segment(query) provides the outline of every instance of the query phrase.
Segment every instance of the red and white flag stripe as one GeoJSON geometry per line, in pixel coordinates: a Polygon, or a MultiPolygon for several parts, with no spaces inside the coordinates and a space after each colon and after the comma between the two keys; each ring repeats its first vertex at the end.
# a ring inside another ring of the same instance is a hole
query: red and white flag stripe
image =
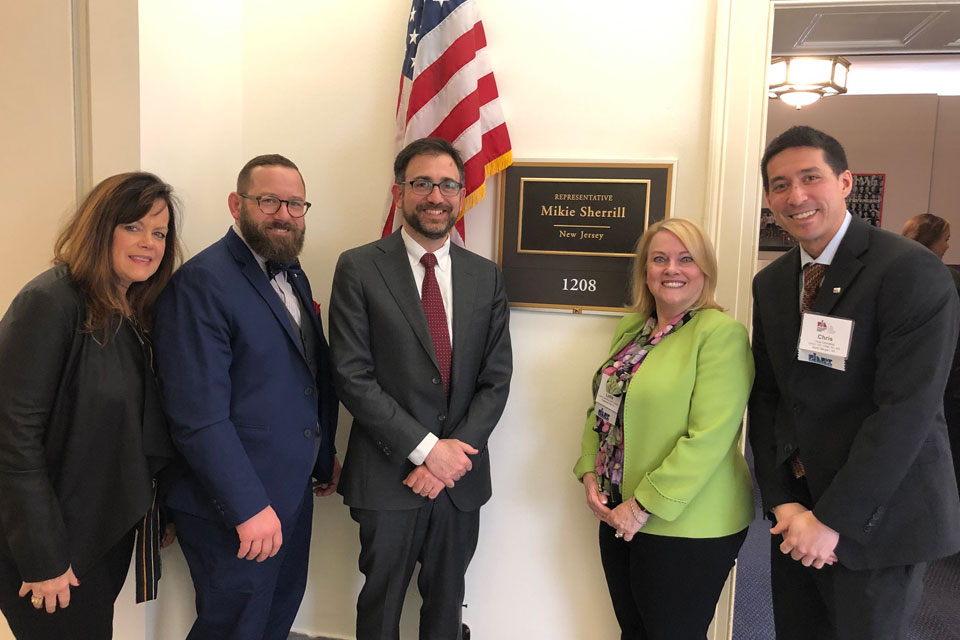
{"type": "MultiPolygon", "coordinates": [[[[465,0],[423,34],[416,46],[412,78],[402,74],[397,111],[396,151],[419,138],[430,136],[442,137],[452,142],[464,159],[466,195],[460,217],[452,235],[454,241],[462,245],[464,240],[463,214],[484,198],[486,178],[504,169],[512,163],[511,146],[486,46],[485,34],[479,17],[476,0],[465,0]]],[[[382,231],[383,236],[392,233],[401,223],[392,201],[382,231]]],[[[414,21],[418,10],[423,11],[424,0],[414,0],[411,14],[412,32],[407,36],[416,42],[418,24],[414,21]]]]}

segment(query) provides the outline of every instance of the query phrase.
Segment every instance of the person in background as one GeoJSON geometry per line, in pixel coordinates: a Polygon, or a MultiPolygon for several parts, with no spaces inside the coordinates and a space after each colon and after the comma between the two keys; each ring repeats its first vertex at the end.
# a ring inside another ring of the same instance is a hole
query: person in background
{"type": "MultiPolygon", "coordinates": [[[[910,218],[903,227],[901,235],[916,241],[928,248],[942,260],[949,247],[950,233],[950,226],[948,221],[938,216],[928,213],[923,213],[910,218]]],[[[944,409],[957,483],[960,488],[960,344],[958,344],[944,394],[944,409]]],[[[960,271],[948,265],[947,267],[953,279],[960,296],[960,271]]]]}
{"type": "Polygon", "coordinates": [[[286,640],[304,594],[312,526],[313,497],[333,494],[339,474],[334,444],[339,404],[332,386],[327,345],[310,286],[297,258],[303,246],[309,202],[305,201],[305,184],[296,164],[279,154],[256,156],[243,166],[227,202],[234,223],[223,238],[184,263],[158,301],[155,335],[158,352],[158,371],[173,440],[188,469],[170,488],[167,502],[196,591],[197,618],[188,636],[190,640],[286,640]]]}
{"type": "Polygon", "coordinates": [[[154,375],[150,331],[155,301],[170,278],[180,257],[175,206],[171,187],[152,174],[136,172],[111,176],[95,186],[66,224],[54,246],[54,267],[37,276],[20,291],[0,322],[0,504],[0,609],[19,640],[100,640],[112,638],[114,603],[127,575],[135,540],[138,545],[138,601],[154,597],[159,571],[156,552],[162,542],[154,478],[173,456],[154,375]]]}
{"type": "Polygon", "coordinates": [[[587,413],[575,475],[582,480],[588,507],[599,520],[600,555],[622,640],[703,640],[721,591],[754,516],[751,476],[739,445],[743,416],[755,371],[745,326],[725,315],[714,298],[717,270],[714,251],[700,228],[688,220],[673,218],[652,225],[639,240],[633,270],[633,305],[616,327],[611,347],[594,376],[592,390],[595,400],[587,413]]]}

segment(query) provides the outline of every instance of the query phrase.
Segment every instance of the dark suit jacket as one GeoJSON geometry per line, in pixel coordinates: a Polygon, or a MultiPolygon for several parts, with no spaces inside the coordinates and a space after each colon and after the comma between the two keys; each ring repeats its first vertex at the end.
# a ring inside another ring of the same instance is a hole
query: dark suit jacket
{"type": "Polygon", "coordinates": [[[960,549],[960,511],[947,442],[942,400],[958,331],[958,299],[948,273],[931,252],[899,236],[875,228],[854,217],[827,272],[811,311],[855,320],[846,372],[796,360],[799,331],[799,249],[795,248],[761,271],[754,279],[754,343],[756,380],[750,402],[749,430],[765,512],[781,503],[798,501],[790,489],[788,458],[799,448],[816,517],[841,534],[836,553],[840,563],[855,570],[917,563],[947,555],[960,549]]]}
{"type": "Polygon", "coordinates": [[[87,570],[137,524],[149,510],[153,497],[152,480],[156,472],[173,457],[155,380],[136,334],[126,322],[106,340],[83,330],[87,308],[65,265],[59,265],[38,276],[19,293],[0,322],[0,552],[13,558],[23,580],[34,582],[61,576],[71,564],[80,581],[87,570]]]}
{"type": "Polygon", "coordinates": [[[314,314],[310,286],[304,274],[289,278],[305,309],[301,322],[312,324],[317,336],[318,353],[304,354],[282,302],[249,249],[231,227],[226,236],[187,262],[176,274],[158,302],[154,331],[159,373],[173,440],[189,465],[189,472],[171,487],[166,503],[172,508],[235,527],[271,504],[284,526],[292,523],[311,476],[322,481],[330,479],[338,405],[330,378],[328,351],[319,318],[314,314]],[[314,379],[307,359],[314,359],[319,375],[314,379]]]}
{"type": "Polygon", "coordinates": [[[430,431],[441,438],[458,438],[481,451],[472,459],[473,467],[448,494],[460,510],[477,510],[491,495],[488,439],[505,406],[512,370],[512,358],[509,334],[509,310],[501,275],[495,264],[453,244],[450,249],[453,292],[453,359],[449,404],[445,396],[431,336],[402,238],[398,231],[388,237],[341,254],[334,276],[330,312],[331,349],[338,395],[354,419],[339,489],[350,507],[388,510],[417,508],[427,500],[401,484],[414,466],[406,458],[430,431]]]}

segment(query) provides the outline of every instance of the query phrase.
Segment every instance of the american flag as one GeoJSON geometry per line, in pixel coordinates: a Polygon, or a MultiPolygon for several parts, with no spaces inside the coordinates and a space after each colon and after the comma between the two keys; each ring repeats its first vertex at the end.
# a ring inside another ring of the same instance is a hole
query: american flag
{"type": "MultiPolygon", "coordinates": [[[[413,0],[408,25],[397,112],[396,151],[412,141],[427,136],[441,137],[451,142],[458,149],[465,163],[465,198],[463,208],[452,234],[453,241],[462,245],[465,238],[463,213],[484,199],[486,178],[508,167],[512,162],[511,145],[499,100],[497,88],[487,52],[485,35],[478,11],[478,0],[413,0]]],[[[391,203],[382,231],[383,238],[400,226],[400,216],[391,203]]]]}

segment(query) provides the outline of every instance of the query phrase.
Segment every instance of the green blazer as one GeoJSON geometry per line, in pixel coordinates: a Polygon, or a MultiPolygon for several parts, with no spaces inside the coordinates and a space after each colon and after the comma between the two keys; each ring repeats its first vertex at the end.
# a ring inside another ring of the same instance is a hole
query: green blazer
{"type": "MultiPolygon", "coordinates": [[[[755,373],[746,328],[720,311],[709,309],[696,312],[690,321],[653,348],[631,381],[624,402],[624,429],[625,435],[623,496],[634,496],[652,515],[640,533],[679,537],[706,538],[729,535],[744,529],[754,518],[751,477],[739,445],[743,415],[755,373]]],[[[593,471],[599,444],[592,402],[584,427],[580,456],[573,471],[578,478],[593,471]]],[[[608,358],[624,347],[642,329],[646,318],[630,313],[619,322],[608,358]]]]}

